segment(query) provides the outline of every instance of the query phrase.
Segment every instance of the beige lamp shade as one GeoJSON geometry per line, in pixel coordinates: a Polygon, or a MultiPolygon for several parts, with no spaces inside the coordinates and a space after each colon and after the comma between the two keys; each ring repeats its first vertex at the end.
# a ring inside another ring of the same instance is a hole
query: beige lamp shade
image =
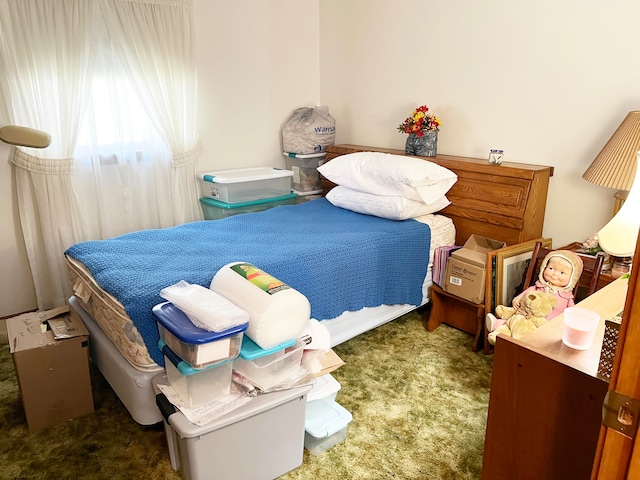
{"type": "Polygon", "coordinates": [[[0,128],[0,140],[5,143],[18,146],[22,146],[36,148],[45,148],[49,146],[51,142],[51,138],[49,134],[45,132],[31,128],[13,125],[9,125],[0,128]]]}
{"type": "Polygon", "coordinates": [[[636,154],[640,147],[640,111],[631,111],[627,116],[583,175],[583,179],[600,186],[628,191],[631,189],[636,171],[636,154]]]}

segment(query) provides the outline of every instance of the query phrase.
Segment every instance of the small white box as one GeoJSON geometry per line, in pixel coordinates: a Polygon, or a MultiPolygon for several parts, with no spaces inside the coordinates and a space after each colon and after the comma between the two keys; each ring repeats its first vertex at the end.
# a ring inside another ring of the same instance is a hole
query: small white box
{"type": "Polygon", "coordinates": [[[200,180],[202,196],[228,203],[238,203],[283,196],[291,193],[291,179],[294,173],[290,170],[265,167],[256,167],[205,172],[196,174],[200,180]]]}
{"type": "Polygon", "coordinates": [[[307,407],[306,416],[310,418],[322,413],[331,408],[335,402],[338,393],[341,388],[341,384],[330,374],[326,374],[316,378],[310,391],[307,396],[307,407]]]}
{"type": "Polygon", "coordinates": [[[269,355],[250,360],[245,359],[240,356],[235,359],[234,364],[234,369],[249,380],[252,384],[264,391],[278,385],[291,377],[295,376],[300,369],[301,362],[305,344],[302,342],[298,342],[293,346],[282,351],[278,351],[269,355]]]}
{"type": "Polygon", "coordinates": [[[159,345],[164,355],[166,375],[169,384],[182,401],[184,406],[192,409],[204,405],[229,394],[231,387],[233,362],[229,361],[200,370],[193,369],[190,365],[183,361],[160,340],[159,345]]]}
{"type": "MultiPolygon", "coordinates": [[[[310,387],[304,386],[254,397],[246,404],[202,426],[195,425],[166,401],[165,395],[159,394],[155,399],[163,414],[171,464],[184,480],[207,480],[211,478],[245,480],[270,480],[279,477],[301,465],[303,457],[306,395],[310,387]]],[[[157,384],[163,383],[161,378],[153,381],[157,384]]]]}
{"type": "Polygon", "coordinates": [[[304,444],[306,449],[313,455],[318,455],[346,439],[348,425],[352,420],[352,414],[335,401],[330,408],[314,416],[306,416],[305,421],[305,439],[304,444]]]}

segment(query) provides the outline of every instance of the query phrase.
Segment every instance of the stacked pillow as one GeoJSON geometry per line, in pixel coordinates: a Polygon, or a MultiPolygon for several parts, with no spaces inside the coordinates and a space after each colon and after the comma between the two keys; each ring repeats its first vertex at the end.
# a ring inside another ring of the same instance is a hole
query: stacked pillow
{"type": "Polygon", "coordinates": [[[448,169],[429,161],[412,157],[378,152],[358,152],[337,157],[319,167],[318,170],[323,176],[337,185],[325,196],[333,205],[365,214],[373,215],[394,220],[403,220],[437,212],[450,204],[445,195],[457,180],[457,175],[448,169]]]}

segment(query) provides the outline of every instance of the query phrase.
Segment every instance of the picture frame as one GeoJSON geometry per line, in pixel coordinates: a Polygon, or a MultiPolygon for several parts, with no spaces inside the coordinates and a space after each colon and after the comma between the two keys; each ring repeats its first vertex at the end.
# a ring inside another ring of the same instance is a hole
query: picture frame
{"type": "Polygon", "coordinates": [[[513,298],[523,290],[523,282],[536,242],[541,242],[543,247],[552,248],[552,238],[539,238],[518,244],[505,247],[495,251],[495,281],[493,290],[492,309],[499,305],[506,305],[510,306],[513,298]]]}

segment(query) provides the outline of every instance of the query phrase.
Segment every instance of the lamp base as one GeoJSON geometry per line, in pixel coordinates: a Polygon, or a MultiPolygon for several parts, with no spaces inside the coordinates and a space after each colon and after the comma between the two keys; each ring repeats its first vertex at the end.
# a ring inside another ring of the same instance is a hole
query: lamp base
{"type": "Polygon", "coordinates": [[[614,203],[613,216],[615,216],[622,206],[627,199],[629,192],[630,191],[622,190],[618,190],[614,195],[614,203]]]}

